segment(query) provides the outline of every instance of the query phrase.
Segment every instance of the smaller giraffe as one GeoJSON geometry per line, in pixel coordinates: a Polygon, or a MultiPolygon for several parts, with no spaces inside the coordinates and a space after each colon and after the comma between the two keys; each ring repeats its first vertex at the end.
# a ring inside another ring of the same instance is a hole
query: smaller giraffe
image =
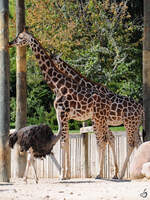
{"type": "MultiPolygon", "coordinates": [[[[93,123],[94,130],[96,134],[97,143],[99,148],[100,162],[100,168],[99,177],[103,177],[103,171],[104,155],[107,142],[110,142],[114,153],[115,151],[114,145],[111,142],[112,140],[109,134],[108,125],[107,125],[110,109],[110,101],[103,91],[99,92],[90,88],[85,87],[84,83],[79,83],[68,76],[59,70],[55,65],[51,57],[47,54],[45,50],[33,35],[24,30],[21,34],[20,32],[17,37],[13,41],[9,43],[9,47],[14,46],[20,46],[29,45],[34,53],[36,58],[38,61],[44,78],[48,85],[56,95],[56,98],[54,102],[54,106],[56,110],[57,118],[59,127],[58,134],[61,134],[62,158],[62,179],[70,178],[70,166],[69,143],[69,132],[68,121],[71,119],[82,121],[89,119],[91,119],[93,123]]],[[[117,163],[115,163],[115,174],[117,177],[118,170],[117,163]]]]}

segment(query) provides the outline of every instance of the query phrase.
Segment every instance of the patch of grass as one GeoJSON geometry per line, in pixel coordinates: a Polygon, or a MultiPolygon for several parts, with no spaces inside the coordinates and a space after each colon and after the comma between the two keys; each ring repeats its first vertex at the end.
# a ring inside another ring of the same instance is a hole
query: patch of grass
{"type": "MultiPolygon", "coordinates": [[[[125,130],[124,126],[119,126],[117,127],[110,127],[111,131],[116,131],[114,132],[121,131],[125,131],[125,130]]],[[[69,133],[72,134],[79,134],[80,132],[80,130],[69,130],[69,133]]],[[[56,135],[57,131],[57,130],[53,130],[53,131],[56,135]]],[[[91,131],[91,133],[92,133],[92,132],[91,131]]]]}
{"type": "Polygon", "coordinates": [[[125,130],[124,126],[119,126],[117,127],[110,127],[110,130],[113,131],[117,132],[118,131],[125,131],[125,130]]]}
{"type": "MultiPolygon", "coordinates": [[[[69,133],[72,134],[79,134],[80,132],[80,130],[69,130],[69,133]]],[[[58,131],[56,130],[52,130],[54,131],[52,132],[56,134],[58,131]]]]}
{"type": "MultiPolygon", "coordinates": [[[[121,126],[114,127],[112,126],[108,128],[113,132],[114,131],[115,132],[119,131],[118,132],[122,131],[126,131],[125,127],[123,125],[121,126]]],[[[69,133],[72,134],[79,134],[80,132],[80,130],[69,130],[69,133]]],[[[141,133],[143,128],[143,127],[141,125],[140,130],[141,133]]],[[[52,131],[55,133],[57,133],[57,130],[52,131]]],[[[92,133],[94,132],[89,132],[92,133]]]]}

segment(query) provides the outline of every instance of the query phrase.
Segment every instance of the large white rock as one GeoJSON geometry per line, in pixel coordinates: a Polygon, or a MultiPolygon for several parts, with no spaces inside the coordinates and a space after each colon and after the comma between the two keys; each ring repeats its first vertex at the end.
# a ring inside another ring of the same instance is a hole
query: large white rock
{"type": "Polygon", "coordinates": [[[148,141],[149,142],[145,142],[140,145],[137,151],[136,151],[130,166],[130,175],[131,179],[134,179],[143,178],[145,175],[147,178],[150,177],[150,142],[148,141]]]}
{"type": "Polygon", "coordinates": [[[147,162],[143,164],[141,172],[146,178],[150,179],[150,162],[147,162]]]}

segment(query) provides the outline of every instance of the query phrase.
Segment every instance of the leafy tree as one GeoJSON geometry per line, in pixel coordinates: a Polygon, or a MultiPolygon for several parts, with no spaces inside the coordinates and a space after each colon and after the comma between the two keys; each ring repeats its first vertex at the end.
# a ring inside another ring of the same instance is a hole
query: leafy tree
{"type": "MultiPolygon", "coordinates": [[[[53,52],[58,53],[63,53],[62,57],[87,77],[97,82],[100,82],[106,85],[115,92],[125,95],[131,96],[138,99],[142,96],[141,88],[142,82],[142,43],[141,39],[142,27],[137,21],[131,20],[131,16],[128,10],[127,1],[110,2],[109,0],[105,1],[92,0],[86,1],[68,1],[58,0],[57,2],[53,0],[52,1],[44,0],[38,4],[36,0],[27,0],[27,18],[30,18],[30,26],[35,35],[38,33],[38,38],[41,38],[41,43],[53,52]],[[136,75],[136,78],[132,78],[136,75]]],[[[130,9],[131,11],[131,4],[130,9]]]]}

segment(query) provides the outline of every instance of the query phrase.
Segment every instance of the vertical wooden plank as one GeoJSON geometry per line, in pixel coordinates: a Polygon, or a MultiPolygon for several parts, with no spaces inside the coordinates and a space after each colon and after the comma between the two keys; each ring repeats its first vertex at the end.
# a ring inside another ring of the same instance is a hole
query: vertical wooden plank
{"type": "Polygon", "coordinates": [[[77,172],[77,178],[80,178],[81,176],[81,161],[80,163],[81,157],[81,153],[80,144],[80,140],[81,138],[77,136],[76,140],[77,142],[77,152],[76,150],[77,154],[77,163],[76,161],[77,165],[77,168],[76,166],[77,172]]]}
{"type": "Polygon", "coordinates": [[[10,153],[9,149],[7,145],[7,141],[9,132],[9,82],[9,62],[8,43],[8,18],[9,10],[8,5],[9,1],[7,0],[1,0],[0,3],[0,181],[9,181],[10,175],[10,153]]]}
{"type": "Polygon", "coordinates": [[[76,159],[76,153],[75,155],[76,149],[76,144],[75,146],[76,143],[75,138],[71,137],[70,141],[71,139],[70,143],[71,142],[72,147],[71,148],[72,152],[71,150],[71,158],[72,162],[71,169],[72,167],[71,173],[72,171],[71,177],[74,178],[75,178],[76,172],[75,173],[76,159]]]}
{"type": "MultiPolygon", "coordinates": [[[[16,87],[16,91],[17,95],[16,100],[16,128],[17,130],[25,126],[26,124],[27,107],[26,100],[26,55],[26,47],[17,47],[17,51],[16,62],[17,66],[16,73],[16,81],[17,79],[16,87]]],[[[25,9],[24,0],[16,0],[16,32],[17,34],[22,31],[23,31],[25,24],[25,9]]],[[[16,144],[15,151],[16,151],[15,156],[16,161],[15,170],[16,177],[23,177],[26,165],[26,153],[20,155],[19,150],[19,148],[16,144]]]]}
{"type": "Polygon", "coordinates": [[[79,151],[79,176],[80,178],[82,173],[81,162],[81,137],[78,137],[79,151]]]}
{"type": "Polygon", "coordinates": [[[96,177],[97,168],[97,164],[96,161],[97,163],[96,157],[98,146],[96,142],[95,134],[89,134],[89,139],[90,137],[89,142],[89,153],[90,157],[89,155],[90,168],[89,173],[89,177],[96,177]]]}
{"type": "Polygon", "coordinates": [[[83,142],[85,154],[85,178],[88,178],[89,176],[89,171],[88,173],[89,169],[89,162],[88,157],[89,159],[88,150],[89,152],[88,147],[89,147],[88,142],[88,133],[83,133],[83,142]]]}

